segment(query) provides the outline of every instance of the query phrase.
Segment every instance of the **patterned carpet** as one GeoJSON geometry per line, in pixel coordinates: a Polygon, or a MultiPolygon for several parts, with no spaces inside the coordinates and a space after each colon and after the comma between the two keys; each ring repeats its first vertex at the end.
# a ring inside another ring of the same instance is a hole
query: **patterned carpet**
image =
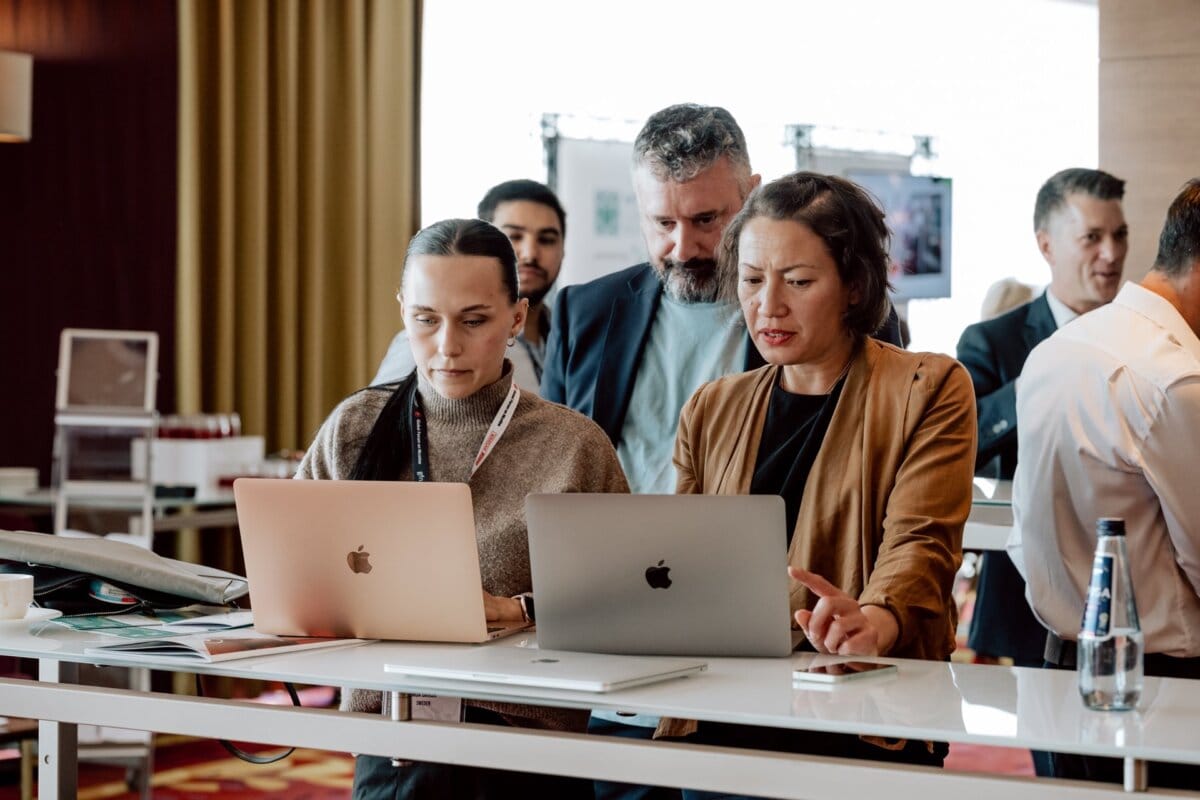
{"type": "MultiPolygon", "coordinates": [[[[185,740],[157,746],[152,795],[157,800],[263,800],[267,798],[287,798],[291,800],[345,800],[351,795],[354,761],[349,754],[299,749],[284,761],[268,765],[250,764],[228,755],[216,741],[185,740]]],[[[124,768],[81,763],[79,800],[136,800],[137,796],[124,784],[124,768]]],[[[0,800],[16,800],[19,796],[18,786],[0,787],[0,800]]]]}
{"type": "MultiPolygon", "coordinates": [[[[349,754],[299,749],[286,760],[270,765],[253,765],[231,757],[214,741],[185,740],[159,746],[156,752],[156,770],[152,783],[155,800],[262,800],[285,798],[289,800],[346,800],[351,796],[354,762],[349,754]]],[[[1033,775],[1029,751],[968,745],[953,745],[946,763],[946,769],[1008,775],[1033,775]]],[[[83,764],[80,768],[79,800],[136,800],[137,796],[126,787],[122,768],[83,764]]],[[[16,786],[0,786],[0,800],[17,800],[20,792],[16,786]]]]}
{"type": "Polygon", "coordinates": [[[949,753],[943,767],[948,770],[1015,776],[1034,776],[1032,757],[1028,750],[967,744],[951,744],[949,753]]]}

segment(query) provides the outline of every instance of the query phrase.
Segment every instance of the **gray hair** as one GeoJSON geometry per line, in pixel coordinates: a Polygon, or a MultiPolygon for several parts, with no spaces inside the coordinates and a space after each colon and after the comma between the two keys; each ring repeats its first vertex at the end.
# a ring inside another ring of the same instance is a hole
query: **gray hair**
{"type": "Polygon", "coordinates": [[[744,134],[730,113],[722,107],[684,103],[663,109],[650,116],[635,140],[633,156],[634,168],[645,164],[657,178],[681,183],[691,180],[722,157],[727,157],[739,175],[739,181],[747,192],[751,168],[744,134]]]}
{"type": "Polygon", "coordinates": [[[1186,183],[1183,189],[1169,207],[1165,223],[1159,238],[1159,245],[1154,268],[1173,278],[1179,278],[1191,271],[1200,259],[1200,178],[1193,178],[1186,183]]]}

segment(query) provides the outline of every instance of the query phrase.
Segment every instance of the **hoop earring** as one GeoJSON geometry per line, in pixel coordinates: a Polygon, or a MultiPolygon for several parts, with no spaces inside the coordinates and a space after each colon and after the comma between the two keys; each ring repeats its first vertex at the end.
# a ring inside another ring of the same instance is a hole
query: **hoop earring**
{"type": "Polygon", "coordinates": [[[515,344],[515,338],[511,337],[507,340],[507,346],[512,348],[515,344]]]}

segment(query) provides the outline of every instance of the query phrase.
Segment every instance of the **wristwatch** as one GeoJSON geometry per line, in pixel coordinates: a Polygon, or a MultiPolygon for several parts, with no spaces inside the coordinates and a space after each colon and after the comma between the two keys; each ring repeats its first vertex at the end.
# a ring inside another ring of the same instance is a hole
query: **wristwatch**
{"type": "Polygon", "coordinates": [[[526,623],[535,623],[535,609],[533,595],[519,595],[514,599],[517,599],[520,605],[523,619],[526,623]]]}

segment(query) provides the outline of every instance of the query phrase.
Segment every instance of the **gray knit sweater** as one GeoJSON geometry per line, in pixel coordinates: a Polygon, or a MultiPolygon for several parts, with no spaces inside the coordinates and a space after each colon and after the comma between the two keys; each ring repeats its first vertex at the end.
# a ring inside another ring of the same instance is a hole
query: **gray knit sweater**
{"type": "MultiPolygon", "coordinates": [[[[472,479],[468,480],[476,453],[511,384],[511,371],[508,367],[502,379],[462,401],[443,398],[418,374],[418,389],[428,422],[431,480],[441,482],[470,482],[483,586],[492,595],[508,597],[532,590],[524,506],[527,493],[597,492],[628,492],[628,486],[610,441],[596,424],[578,413],[523,391],[506,433],[472,479]]],[[[377,418],[395,386],[365,388],[343,401],[326,419],[300,465],[296,477],[314,479],[347,479],[377,418]]],[[[494,709],[524,726],[582,730],[586,726],[587,712],[469,701],[473,705],[494,709]]],[[[379,711],[380,693],[356,689],[343,699],[344,710],[379,711]]],[[[412,480],[411,470],[403,478],[412,480]]]]}

